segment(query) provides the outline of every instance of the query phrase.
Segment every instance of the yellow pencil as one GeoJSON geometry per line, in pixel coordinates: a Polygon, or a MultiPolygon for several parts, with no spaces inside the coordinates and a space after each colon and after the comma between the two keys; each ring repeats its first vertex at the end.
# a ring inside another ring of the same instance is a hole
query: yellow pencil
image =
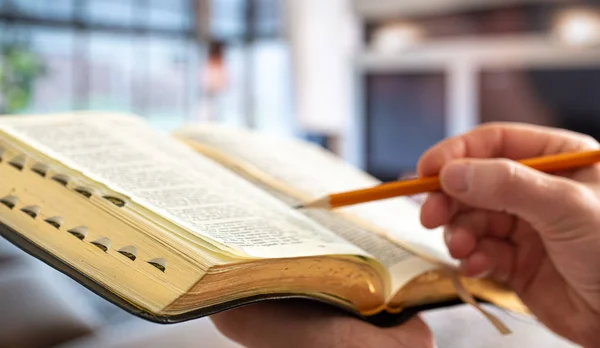
{"type": "MultiPolygon", "coordinates": [[[[395,197],[413,195],[427,192],[438,191],[441,187],[438,175],[407,180],[395,181],[382,184],[374,187],[350,191],[331,194],[311,202],[296,206],[295,209],[310,208],[332,209],[340,207],[395,197]]],[[[564,153],[532,158],[516,161],[537,170],[548,173],[575,169],[591,165],[600,162],[600,150],[582,152],[564,153]]]]}

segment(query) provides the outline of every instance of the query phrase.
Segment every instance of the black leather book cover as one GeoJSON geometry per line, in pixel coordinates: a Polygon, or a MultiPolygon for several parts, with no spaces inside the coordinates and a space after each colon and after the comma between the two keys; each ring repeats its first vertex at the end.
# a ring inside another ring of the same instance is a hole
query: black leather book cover
{"type": "Polygon", "coordinates": [[[55,257],[51,254],[8,226],[0,223],[0,235],[25,252],[40,260],[56,270],[61,272],[96,294],[126,311],[134,315],[156,323],[165,324],[177,323],[211,315],[219,312],[242,306],[264,301],[314,301],[331,306],[333,310],[340,310],[349,315],[381,327],[389,327],[401,324],[419,312],[429,309],[461,304],[461,300],[442,302],[423,306],[407,308],[397,314],[383,312],[373,316],[366,317],[357,312],[353,312],[320,299],[294,294],[272,294],[255,296],[212,306],[172,316],[160,316],[145,310],[135,304],[131,303],[108,290],[70,265],[55,257]]]}

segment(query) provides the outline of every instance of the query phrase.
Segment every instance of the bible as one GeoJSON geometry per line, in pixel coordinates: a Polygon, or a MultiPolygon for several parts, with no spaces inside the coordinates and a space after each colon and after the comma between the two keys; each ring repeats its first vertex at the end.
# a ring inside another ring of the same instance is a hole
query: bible
{"type": "MultiPolygon", "coordinates": [[[[461,302],[453,272],[457,265],[446,251],[441,230],[427,230],[419,224],[419,205],[406,197],[396,198],[332,210],[296,210],[291,207],[330,192],[378,185],[379,181],[326,150],[305,141],[212,124],[189,125],[169,134],[161,133],[135,115],[87,111],[50,115],[0,116],[0,234],[13,244],[128,312],[156,323],[174,323],[197,318],[251,303],[287,299],[303,299],[321,302],[380,326],[399,324],[418,311],[461,302]]],[[[475,299],[526,315],[528,310],[511,291],[487,279],[460,279],[460,283],[475,299]]]]}

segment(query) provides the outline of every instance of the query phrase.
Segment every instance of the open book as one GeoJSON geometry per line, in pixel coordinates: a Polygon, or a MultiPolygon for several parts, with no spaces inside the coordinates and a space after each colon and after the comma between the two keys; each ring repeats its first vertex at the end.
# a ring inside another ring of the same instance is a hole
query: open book
{"type": "MultiPolygon", "coordinates": [[[[399,322],[416,311],[455,302],[459,297],[449,272],[456,264],[444,248],[441,230],[426,230],[419,224],[419,206],[407,198],[397,198],[333,210],[295,210],[289,207],[331,192],[377,185],[378,181],[317,146],[304,142],[211,125],[190,126],[172,134],[158,133],[141,119],[131,115],[88,112],[66,114],[0,117],[0,232],[6,239],[131,313],[156,322],[170,323],[204,316],[256,301],[302,297],[326,303],[382,326],[399,322]]],[[[522,314],[528,311],[513,293],[489,280],[462,279],[463,286],[476,298],[522,314]]]]}

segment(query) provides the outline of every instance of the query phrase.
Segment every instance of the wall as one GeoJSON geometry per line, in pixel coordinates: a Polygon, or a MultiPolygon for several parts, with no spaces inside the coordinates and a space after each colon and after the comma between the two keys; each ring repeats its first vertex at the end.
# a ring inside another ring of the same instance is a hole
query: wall
{"type": "Polygon", "coordinates": [[[289,0],[288,5],[288,32],[291,43],[292,55],[294,59],[295,99],[298,127],[305,131],[316,132],[340,137],[343,155],[351,156],[351,151],[345,150],[345,134],[353,112],[353,65],[358,37],[358,25],[349,0],[289,0]]]}

